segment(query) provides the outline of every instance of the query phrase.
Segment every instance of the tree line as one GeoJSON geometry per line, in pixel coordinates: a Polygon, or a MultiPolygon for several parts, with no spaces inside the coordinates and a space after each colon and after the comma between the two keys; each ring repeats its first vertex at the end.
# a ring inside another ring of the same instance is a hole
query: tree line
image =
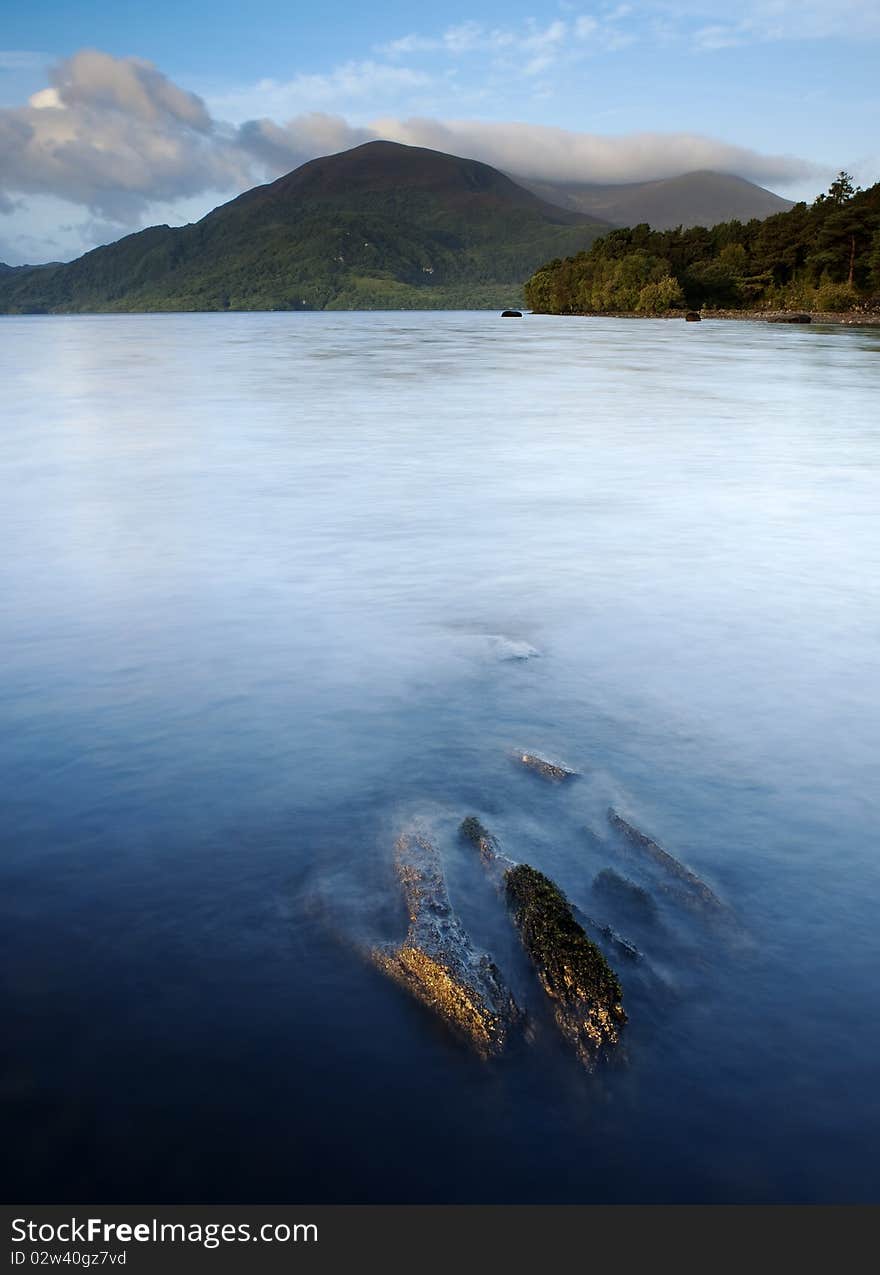
{"type": "Polygon", "coordinates": [[[713,226],[654,231],[646,224],[612,231],[573,257],[554,259],[537,270],[525,284],[526,305],[534,311],[554,314],[626,312],[657,315],[680,309],[811,310],[827,312],[880,309],[880,182],[866,190],[856,188],[850,175],[842,171],[825,194],[762,220],[730,221],[713,226]]]}

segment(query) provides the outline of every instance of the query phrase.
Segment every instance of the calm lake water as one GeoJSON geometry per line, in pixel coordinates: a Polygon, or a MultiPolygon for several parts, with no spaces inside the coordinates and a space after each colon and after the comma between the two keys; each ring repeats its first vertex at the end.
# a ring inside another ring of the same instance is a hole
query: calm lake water
{"type": "Polygon", "coordinates": [[[8,1200],[319,1202],[877,1201],[880,1122],[880,860],[880,329],[537,318],[502,322],[492,313],[24,317],[0,319],[2,562],[2,891],[8,1200]],[[590,1077],[559,1038],[502,905],[455,826],[477,812],[510,854],[553,875],[580,909],[636,941],[645,958],[632,966],[614,955],[630,1017],[618,1058],[590,1077]],[[451,897],[475,944],[491,951],[532,1015],[535,1039],[484,1065],[360,956],[369,943],[402,938],[406,920],[392,865],[394,837],[416,820],[443,851],[451,897]],[[698,873],[728,906],[722,919],[681,908],[650,859],[625,854],[605,816],[611,804],[698,873]],[[610,865],[654,892],[660,916],[642,923],[592,891],[593,876],[610,865]],[[515,763],[523,748],[558,758],[582,775],[555,787],[515,763]]]}

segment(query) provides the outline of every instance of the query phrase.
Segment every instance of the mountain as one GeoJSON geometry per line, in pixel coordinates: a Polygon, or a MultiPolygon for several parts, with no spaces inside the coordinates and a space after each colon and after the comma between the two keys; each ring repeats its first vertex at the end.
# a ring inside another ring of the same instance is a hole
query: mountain
{"type": "Polygon", "coordinates": [[[588,214],[552,205],[488,165],[421,148],[379,141],[311,161],[272,183],[255,188],[212,211],[198,223],[178,228],[155,226],[95,250],[70,263],[0,274],[0,313],[122,311],[499,307],[520,302],[522,281],[546,259],[585,249],[609,227],[588,214]]]}
{"type": "Polygon", "coordinates": [[[607,221],[615,226],[633,226],[645,223],[658,230],[681,227],[710,226],[733,220],[746,221],[763,218],[792,208],[791,202],[745,179],[710,171],[697,171],[670,178],[647,182],[612,185],[551,183],[514,178],[521,184],[547,202],[607,221]]]}

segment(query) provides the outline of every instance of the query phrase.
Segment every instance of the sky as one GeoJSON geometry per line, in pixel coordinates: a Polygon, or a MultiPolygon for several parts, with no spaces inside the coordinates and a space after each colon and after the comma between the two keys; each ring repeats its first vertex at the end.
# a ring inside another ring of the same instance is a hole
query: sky
{"type": "Polygon", "coordinates": [[[308,5],[274,0],[158,0],[136,7],[109,0],[0,0],[0,260],[12,264],[67,259],[150,224],[190,222],[245,189],[289,171],[308,159],[379,137],[462,154],[526,177],[585,182],[647,181],[703,168],[735,173],[792,198],[811,200],[844,168],[863,186],[880,180],[880,0],[639,0],[621,4],[571,0],[454,0],[440,9],[396,0],[324,0],[308,5]]]}

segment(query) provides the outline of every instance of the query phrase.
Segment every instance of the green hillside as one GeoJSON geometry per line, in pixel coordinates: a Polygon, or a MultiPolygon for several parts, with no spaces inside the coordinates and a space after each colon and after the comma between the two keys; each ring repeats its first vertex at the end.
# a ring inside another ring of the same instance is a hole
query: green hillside
{"type": "Polygon", "coordinates": [[[552,260],[530,278],[525,287],[527,305],[535,311],[555,314],[625,312],[656,314],[678,309],[805,310],[831,312],[880,307],[880,183],[864,191],[855,191],[849,178],[842,173],[824,196],[762,220],[728,221],[712,227],[653,231],[646,225],[617,230],[597,240],[590,249],[568,258],[552,260]]]}
{"type": "Polygon", "coordinates": [[[521,302],[521,282],[548,256],[571,253],[589,246],[605,225],[574,211],[553,207],[487,165],[419,148],[376,142],[309,163],[273,183],[255,189],[214,210],[198,223],[180,228],[154,227],[93,251],[71,263],[0,273],[0,313],[36,313],[203,310],[260,310],[495,307],[521,302]]]}

